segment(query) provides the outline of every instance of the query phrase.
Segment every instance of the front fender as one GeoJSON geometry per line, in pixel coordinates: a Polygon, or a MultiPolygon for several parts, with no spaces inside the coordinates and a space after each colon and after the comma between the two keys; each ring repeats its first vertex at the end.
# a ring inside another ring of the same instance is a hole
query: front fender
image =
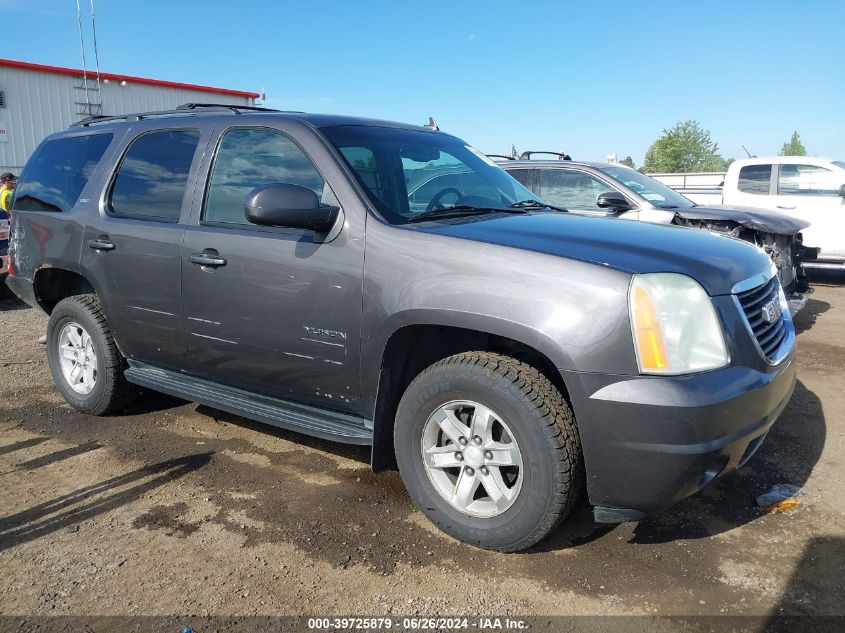
{"type": "Polygon", "coordinates": [[[391,335],[409,325],[436,325],[460,328],[512,339],[543,354],[560,370],[608,373],[636,373],[636,362],[628,319],[627,298],[631,274],[611,268],[548,254],[419,231],[405,230],[369,221],[365,262],[361,387],[365,411],[373,409],[384,352],[391,335]]]}

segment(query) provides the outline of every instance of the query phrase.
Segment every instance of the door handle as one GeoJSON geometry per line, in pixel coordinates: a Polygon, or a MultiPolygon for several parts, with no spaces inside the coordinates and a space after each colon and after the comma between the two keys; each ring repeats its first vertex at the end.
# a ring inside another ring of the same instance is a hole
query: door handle
{"type": "Polygon", "coordinates": [[[200,253],[192,253],[189,258],[192,263],[205,267],[218,267],[225,266],[228,261],[224,258],[219,256],[217,252],[212,249],[208,249],[200,253]]]}
{"type": "Polygon", "coordinates": [[[791,210],[796,208],[795,206],[777,205],[775,206],[779,209],[791,210]]]}
{"type": "Polygon", "coordinates": [[[87,240],[88,247],[98,251],[110,251],[115,249],[117,246],[106,237],[99,237],[101,238],[87,240]]]}

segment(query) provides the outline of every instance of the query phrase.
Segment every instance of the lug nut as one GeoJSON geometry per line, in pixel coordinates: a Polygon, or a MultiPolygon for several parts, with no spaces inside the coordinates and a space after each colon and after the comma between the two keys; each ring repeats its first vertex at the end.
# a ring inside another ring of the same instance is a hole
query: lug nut
{"type": "Polygon", "coordinates": [[[473,437],[473,442],[478,445],[482,444],[482,440],[480,436],[477,435],[473,437]]]}
{"type": "Polygon", "coordinates": [[[465,470],[466,474],[469,476],[473,476],[475,473],[474,469],[471,467],[467,466],[465,470]]]}
{"type": "Polygon", "coordinates": [[[487,476],[489,473],[489,469],[485,466],[481,466],[480,469],[480,473],[481,471],[482,475],[487,476]]]}
{"type": "Polygon", "coordinates": [[[484,458],[488,460],[492,460],[493,459],[493,455],[492,451],[488,450],[487,450],[485,451],[484,452],[484,458]]]}
{"type": "Polygon", "coordinates": [[[458,451],[456,451],[454,455],[454,456],[457,461],[461,461],[463,460],[463,456],[462,452],[458,451]]]}
{"type": "Polygon", "coordinates": [[[468,440],[464,437],[463,436],[459,438],[459,443],[464,446],[465,446],[468,444],[468,440]]]}

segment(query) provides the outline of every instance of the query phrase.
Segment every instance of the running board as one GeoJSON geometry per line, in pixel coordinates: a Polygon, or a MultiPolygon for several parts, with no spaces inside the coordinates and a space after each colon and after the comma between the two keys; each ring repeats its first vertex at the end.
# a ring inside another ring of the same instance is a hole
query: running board
{"type": "Polygon", "coordinates": [[[373,437],[371,429],[365,428],[365,422],[363,418],[256,394],[134,361],[130,361],[130,366],[124,373],[128,381],[147,388],[281,428],[329,440],[352,444],[371,445],[373,437]]]}

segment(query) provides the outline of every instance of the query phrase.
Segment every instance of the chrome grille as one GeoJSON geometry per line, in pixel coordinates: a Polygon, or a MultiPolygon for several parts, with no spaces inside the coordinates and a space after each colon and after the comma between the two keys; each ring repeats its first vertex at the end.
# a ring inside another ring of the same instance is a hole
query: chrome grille
{"type": "Polygon", "coordinates": [[[743,311],[748,324],[764,356],[770,361],[776,361],[780,349],[788,337],[790,330],[783,313],[779,314],[776,319],[770,322],[766,317],[765,307],[773,300],[779,302],[780,283],[776,275],[766,282],[748,291],[739,293],[736,296],[743,311]]]}

